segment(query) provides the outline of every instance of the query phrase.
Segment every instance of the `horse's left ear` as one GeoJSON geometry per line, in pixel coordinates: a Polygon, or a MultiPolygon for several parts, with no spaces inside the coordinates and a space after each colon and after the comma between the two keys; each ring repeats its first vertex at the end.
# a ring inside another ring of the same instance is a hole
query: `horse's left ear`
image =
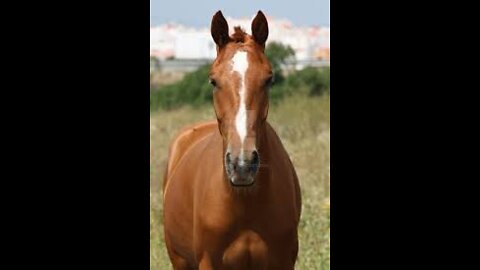
{"type": "Polygon", "coordinates": [[[258,11],[257,15],[256,16],[252,22],[251,31],[252,29],[252,35],[254,39],[257,43],[263,47],[265,46],[265,43],[268,37],[268,31],[269,33],[268,27],[268,23],[266,18],[262,11],[258,11]]]}

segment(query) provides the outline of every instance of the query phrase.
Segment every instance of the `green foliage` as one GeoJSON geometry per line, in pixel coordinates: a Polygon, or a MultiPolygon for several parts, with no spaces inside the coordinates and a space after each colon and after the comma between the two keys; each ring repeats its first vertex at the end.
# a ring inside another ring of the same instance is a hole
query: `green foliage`
{"type": "Polygon", "coordinates": [[[312,96],[320,95],[327,91],[330,92],[330,68],[326,68],[318,69],[312,67],[308,67],[297,73],[296,79],[298,79],[306,86],[308,87],[308,94],[312,96]]]}
{"type": "Polygon", "coordinates": [[[310,96],[318,96],[326,93],[330,93],[330,68],[328,67],[321,68],[307,67],[302,70],[293,72],[280,83],[275,84],[270,91],[270,101],[277,102],[285,97],[291,96],[293,94],[300,94],[310,96]]]}
{"type": "Polygon", "coordinates": [[[193,72],[188,74],[180,81],[170,85],[165,86],[160,89],[150,92],[150,107],[152,111],[159,108],[170,109],[176,108],[186,104],[189,104],[196,107],[197,106],[208,103],[212,101],[212,93],[213,87],[208,82],[208,76],[210,65],[206,65],[193,72]]]}
{"type": "Polygon", "coordinates": [[[284,79],[282,71],[282,65],[285,65],[287,60],[295,58],[295,52],[290,46],[286,46],[280,43],[271,42],[265,49],[265,54],[267,58],[271,63],[276,83],[281,83],[284,79]]]}

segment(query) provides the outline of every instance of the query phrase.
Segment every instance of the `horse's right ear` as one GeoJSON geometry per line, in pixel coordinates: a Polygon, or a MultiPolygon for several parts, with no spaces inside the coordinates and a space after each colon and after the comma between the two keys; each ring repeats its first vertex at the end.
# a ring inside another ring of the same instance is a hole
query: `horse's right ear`
{"type": "Polygon", "coordinates": [[[221,11],[217,11],[219,12],[216,12],[212,19],[211,26],[211,34],[214,41],[217,45],[220,48],[224,46],[230,41],[228,24],[221,11]]]}
{"type": "Polygon", "coordinates": [[[262,11],[259,10],[253,21],[251,26],[252,32],[254,39],[260,46],[265,47],[265,43],[268,37],[269,32],[267,19],[266,18],[262,11]]]}

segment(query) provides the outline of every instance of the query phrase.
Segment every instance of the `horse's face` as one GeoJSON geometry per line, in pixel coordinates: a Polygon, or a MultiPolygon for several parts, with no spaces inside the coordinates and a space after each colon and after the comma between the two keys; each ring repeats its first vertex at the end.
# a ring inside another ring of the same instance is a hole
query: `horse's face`
{"type": "Polygon", "coordinates": [[[268,111],[268,90],[272,81],[272,69],[264,53],[265,43],[268,36],[268,26],[265,16],[259,11],[252,23],[252,37],[236,26],[234,34],[230,37],[228,33],[228,24],[220,11],[213,16],[211,30],[212,37],[217,45],[217,57],[212,66],[210,74],[210,81],[214,87],[213,93],[214,105],[220,132],[223,138],[224,150],[224,160],[225,172],[232,185],[239,186],[253,185],[260,162],[260,158],[257,149],[258,143],[264,129],[268,111]]]}

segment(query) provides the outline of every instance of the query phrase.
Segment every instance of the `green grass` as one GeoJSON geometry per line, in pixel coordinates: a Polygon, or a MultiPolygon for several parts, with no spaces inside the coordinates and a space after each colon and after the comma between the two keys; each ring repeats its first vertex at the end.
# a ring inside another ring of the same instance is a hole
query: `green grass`
{"type": "MultiPolygon", "coordinates": [[[[320,96],[294,95],[277,102],[271,106],[268,119],[277,132],[286,148],[295,166],[301,186],[303,203],[299,234],[300,249],[296,269],[330,269],[330,120],[330,97],[327,93],[320,96]]],[[[163,238],[162,203],[162,181],[168,145],[175,134],[184,126],[198,121],[215,119],[213,108],[210,104],[194,107],[182,107],[171,111],[159,110],[151,113],[151,131],[150,182],[151,188],[150,197],[150,269],[171,269],[163,238]]]]}

